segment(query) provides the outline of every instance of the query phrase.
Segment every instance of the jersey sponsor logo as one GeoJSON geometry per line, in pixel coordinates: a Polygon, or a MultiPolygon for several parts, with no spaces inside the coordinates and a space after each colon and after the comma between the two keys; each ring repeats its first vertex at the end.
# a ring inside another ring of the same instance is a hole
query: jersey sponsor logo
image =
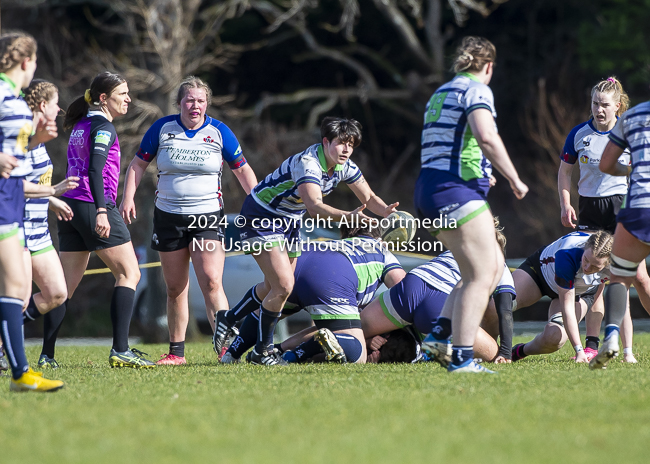
{"type": "Polygon", "coordinates": [[[449,205],[442,208],[439,211],[440,214],[445,214],[453,211],[459,207],[460,206],[459,203],[456,203],[449,205]]]}
{"type": "Polygon", "coordinates": [[[580,156],[580,162],[584,164],[588,164],[589,160],[589,157],[585,155],[581,155],[583,156],[580,156]]]}
{"type": "Polygon", "coordinates": [[[108,145],[110,142],[111,136],[111,132],[99,130],[97,133],[94,140],[95,144],[99,144],[108,145]]]}
{"type": "Polygon", "coordinates": [[[84,133],[84,129],[77,129],[72,131],[70,137],[83,137],[84,133]]]}
{"type": "Polygon", "coordinates": [[[157,245],[159,245],[159,241],[158,237],[156,233],[154,233],[152,237],[152,241],[157,245]]]}
{"type": "Polygon", "coordinates": [[[306,175],[310,175],[316,177],[320,177],[321,173],[311,169],[308,169],[304,171],[306,175]]]}
{"type": "Polygon", "coordinates": [[[32,126],[31,122],[25,124],[20,130],[17,136],[16,147],[17,150],[22,153],[27,153],[28,151],[29,138],[32,132],[32,126]]]}
{"type": "Polygon", "coordinates": [[[335,304],[349,304],[349,299],[345,298],[337,298],[334,297],[330,298],[331,302],[335,304]]]}
{"type": "Polygon", "coordinates": [[[39,177],[38,185],[42,185],[51,186],[52,176],[53,172],[53,168],[49,166],[48,170],[39,177]]]}

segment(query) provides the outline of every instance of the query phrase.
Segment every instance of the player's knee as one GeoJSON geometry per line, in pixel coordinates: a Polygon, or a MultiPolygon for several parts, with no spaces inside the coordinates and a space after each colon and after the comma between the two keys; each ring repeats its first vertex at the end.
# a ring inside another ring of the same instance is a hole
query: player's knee
{"type": "Polygon", "coordinates": [[[293,289],[294,283],[293,275],[291,278],[286,278],[280,279],[277,285],[273,287],[272,292],[284,299],[288,298],[293,289]]]}
{"type": "Polygon", "coordinates": [[[175,284],[173,283],[169,284],[168,282],[167,287],[167,297],[170,299],[174,300],[180,297],[183,293],[186,287],[186,285],[175,284]]]}
{"type": "Polygon", "coordinates": [[[50,299],[49,304],[50,305],[52,309],[59,306],[65,302],[68,296],[67,290],[65,287],[61,289],[58,289],[58,291],[54,292],[50,299]]]}
{"type": "Polygon", "coordinates": [[[334,334],[339,344],[344,351],[348,362],[353,363],[365,362],[365,359],[361,360],[363,353],[363,348],[360,341],[355,337],[351,335],[345,334],[334,334]]]}
{"type": "Polygon", "coordinates": [[[556,322],[550,321],[545,327],[543,336],[544,346],[547,353],[558,351],[566,342],[567,338],[566,333],[563,327],[556,322]]]}

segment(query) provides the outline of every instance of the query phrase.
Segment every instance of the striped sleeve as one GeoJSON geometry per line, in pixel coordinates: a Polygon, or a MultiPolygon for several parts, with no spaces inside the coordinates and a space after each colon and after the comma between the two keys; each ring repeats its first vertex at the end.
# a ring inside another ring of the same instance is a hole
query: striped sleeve
{"type": "Polygon", "coordinates": [[[344,167],[343,173],[342,180],[348,184],[353,184],[359,180],[364,176],[356,164],[352,161],[348,160],[344,167]]]}
{"type": "Polygon", "coordinates": [[[479,109],[486,109],[495,114],[494,98],[491,89],[486,85],[476,85],[470,87],[465,94],[464,101],[465,105],[464,106],[465,114],[468,115],[473,111],[479,109]]]}
{"type": "Polygon", "coordinates": [[[401,265],[395,256],[389,250],[385,249],[384,258],[384,266],[381,277],[381,281],[383,282],[386,275],[389,272],[396,269],[403,269],[401,265]]]}
{"type": "Polygon", "coordinates": [[[317,158],[309,156],[307,152],[299,155],[294,155],[294,158],[290,164],[291,176],[297,187],[298,186],[307,183],[321,184],[322,170],[317,158]]]}
{"type": "Polygon", "coordinates": [[[629,145],[626,140],[623,131],[623,126],[625,119],[626,114],[623,114],[618,120],[614,128],[610,131],[609,138],[611,142],[623,149],[629,148],[629,145]]]}

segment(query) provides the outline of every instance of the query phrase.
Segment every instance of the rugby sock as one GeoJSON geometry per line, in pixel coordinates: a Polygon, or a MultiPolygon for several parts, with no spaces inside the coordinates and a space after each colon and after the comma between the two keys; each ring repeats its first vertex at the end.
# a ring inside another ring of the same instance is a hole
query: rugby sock
{"type": "Polygon", "coordinates": [[[319,342],[311,338],[301,344],[293,350],[284,352],[283,359],[288,362],[303,363],[307,361],[314,356],[324,352],[319,342]],[[295,356],[295,360],[291,360],[294,358],[295,356]]]}
{"type": "Polygon", "coordinates": [[[233,341],[228,351],[233,357],[239,359],[247,351],[256,344],[258,332],[259,320],[259,316],[254,313],[250,313],[244,320],[239,330],[239,334],[233,341]]]}
{"type": "Polygon", "coordinates": [[[114,290],[111,302],[110,310],[113,333],[113,349],[118,352],[124,352],[128,350],[128,338],[129,330],[133,309],[135,291],[130,288],[122,286],[116,286],[114,290]]]}
{"type": "Polygon", "coordinates": [[[28,305],[24,312],[22,313],[23,317],[23,324],[33,321],[40,317],[42,314],[38,310],[34,301],[33,294],[30,298],[28,305]]]}
{"type": "Polygon", "coordinates": [[[13,379],[19,379],[29,368],[25,353],[24,346],[24,340],[22,316],[23,301],[15,298],[5,297],[0,297],[0,332],[6,357],[11,367],[13,379]]]}
{"type": "Polygon", "coordinates": [[[606,325],[605,330],[605,338],[607,338],[614,330],[618,332],[626,311],[627,299],[627,288],[621,283],[615,282],[606,286],[604,293],[605,315],[605,321],[606,325]]]}
{"type": "Polygon", "coordinates": [[[452,364],[457,366],[462,364],[474,358],[474,352],[472,346],[457,346],[453,345],[452,348],[452,364]]]}
{"type": "Polygon", "coordinates": [[[361,344],[358,339],[351,335],[343,334],[334,334],[339,344],[344,351],[348,362],[353,363],[359,360],[362,354],[363,349],[361,344]]]}
{"type": "Polygon", "coordinates": [[[433,337],[437,340],[448,340],[452,334],[452,324],[450,319],[443,317],[439,317],[436,321],[431,333],[433,337]]]}
{"type": "Polygon", "coordinates": [[[180,357],[184,357],[184,341],[180,341],[182,342],[170,342],[170,346],[169,353],[170,354],[180,357]]]}
{"type": "Polygon", "coordinates": [[[68,299],[63,304],[55,308],[44,315],[43,325],[44,329],[43,345],[41,354],[47,355],[50,358],[54,358],[56,341],[66,312],[68,299]]]}
{"type": "Polygon", "coordinates": [[[239,302],[233,308],[226,312],[225,317],[228,324],[233,325],[238,321],[260,308],[261,304],[261,300],[257,296],[255,291],[256,285],[250,288],[239,302]]]}
{"type": "Polygon", "coordinates": [[[590,348],[596,350],[598,350],[599,346],[599,341],[600,343],[599,337],[595,336],[587,336],[586,339],[586,348],[590,348]]]}
{"type": "Polygon", "coordinates": [[[257,343],[255,349],[258,354],[262,354],[263,351],[268,351],[272,350],[273,342],[274,329],[281,316],[281,312],[276,313],[272,312],[261,306],[260,309],[260,318],[257,343]]]}

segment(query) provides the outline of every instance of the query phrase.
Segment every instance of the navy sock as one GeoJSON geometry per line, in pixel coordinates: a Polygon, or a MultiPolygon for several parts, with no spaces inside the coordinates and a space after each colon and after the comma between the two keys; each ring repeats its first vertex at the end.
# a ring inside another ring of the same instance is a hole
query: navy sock
{"type": "Polygon", "coordinates": [[[180,357],[184,357],[184,341],[180,341],[182,342],[170,342],[170,346],[169,353],[170,354],[180,357]]]}
{"type": "Polygon", "coordinates": [[[255,291],[256,285],[249,289],[240,301],[233,308],[226,312],[226,319],[228,324],[232,325],[260,308],[261,304],[261,300],[257,296],[255,291]]]}
{"type": "Polygon", "coordinates": [[[5,297],[0,297],[0,334],[3,342],[4,352],[11,367],[13,379],[19,379],[29,368],[25,353],[24,346],[24,340],[22,316],[23,301],[15,298],[5,297]]]}
{"type": "Polygon", "coordinates": [[[460,365],[474,358],[474,352],[472,346],[452,346],[452,364],[456,365],[460,365]]]}
{"type": "Polygon", "coordinates": [[[28,305],[26,309],[23,313],[23,324],[33,321],[43,315],[38,311],[35,303],[33,295],[30,298],[28,305]]]}
{"type": "Polygon", "coordinates": [[[607,325],[605,328],[605,339],[607,339],[614,331],[618,333],[616,334],[620,333],[620,329],[619,326],[612,324],[611,325],[607,325]]]}
{"type": "Polygon", "coordinates": [[[247,351],[256,344],[258,335],[259,317],[256,313],[250,313],[244,320],[239,330],[239,334],[233,341],[228,351],[234,358],[239,359],[247,351]]]}
{"type": "Polygon", "coordinates": [[[309,359],[318,354],[323,353],[323,350],[319,342],[311,338],[310,339],[302,343],[297,347],[293,350],[292,350],[296,357],[296,362],[301,363],[307,362],[309,359]]]}
{"type": "Polygon", "coordinates": [[[590,348],[596,350],[598,350],[599,346],[599,337],[595,336],[587,336],[586,339],[586,348],[590,348]]]}
{"type": "Polygon", "coordinates": [[[363,349],[361,344],[358,339],[351,335],[345,334],[334,334],[339,344],[344,351],[348,362],[353,363],[358,361],[362,354],[363,349]]]}
{"type": "Polygon", "coordinates": [[[123,352],[128,350],[128,338],[129,330],[133,309],[135,291],[129,287],[119,286],[114,288],[110,309],[113,332],[113,349],[118,352],[123,352]]]}
{"type": "Polygon", "coordinates": [[[55,352],[55,347],[59,331],[63,321],[66,311],[68,299],[63,304],[55,308],[44,315],[43,325],[44,329],[43,345],[41,354],[47,355],[50,358],[54,358],[55,352]]]}
{"type": "Polygon", "coordinates": [[[275,327],[281,316],[281,312],[277,313],[268,310],[261,306],[260,309],[260,319],[258,333],[258,337],[255,349],[257,353],[262,354],[263,351],[271,351],[273,347],[273,338],[275,327]]]}
{"type": "Polygon", "coordinates": [[[452,334],[452,324],[450,319],[443,317],[439,317],[436,321],[431,333],[433,337],[437,340],[448,340],[452,334]]]}

